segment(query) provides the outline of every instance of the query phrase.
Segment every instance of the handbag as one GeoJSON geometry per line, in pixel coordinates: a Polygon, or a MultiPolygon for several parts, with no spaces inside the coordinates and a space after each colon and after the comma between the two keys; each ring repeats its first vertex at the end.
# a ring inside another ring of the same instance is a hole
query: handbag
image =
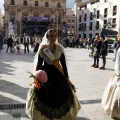
{"type": "Polygon", "coordinates": [[[98,53],[96,47],[93,52],[93,56],[98,56],[98,53]]]}

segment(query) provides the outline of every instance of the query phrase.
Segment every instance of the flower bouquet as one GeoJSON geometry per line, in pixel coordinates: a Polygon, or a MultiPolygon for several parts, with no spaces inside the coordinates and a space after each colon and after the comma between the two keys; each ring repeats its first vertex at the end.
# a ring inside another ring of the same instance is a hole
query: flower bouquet
{"type": "Polygon", "coordinates": [[[41,85],[46,82],[48,81],[48,77],[45,71],[41,70],[37,70],[39,71],[35,71],[34,74],[30,72],[27,73],[30,73],[30,77],[33,77],[34,79],[34,81],[35,87],[39,89],[40,87],[41,89],[41,85]]]}

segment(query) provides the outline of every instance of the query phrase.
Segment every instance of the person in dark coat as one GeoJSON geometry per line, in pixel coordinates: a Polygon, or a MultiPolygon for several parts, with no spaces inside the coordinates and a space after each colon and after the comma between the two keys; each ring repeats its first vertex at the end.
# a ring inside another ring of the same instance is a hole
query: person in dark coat
{"type": "Polygon", "coordinates": [[[100,56],[102,56],[103,64],[99,69],[101,69],[105,70],[106,60],[107,53],[108,45],[109,38],[105,38],[105,40],[102,36],[101,38],[102,42],[102,46],[100,52],[100,56]]]}
{"type": "Polygon", "coordinates": [[[7,41],[7,48],[6,52],[7,54],[8,50],[10,46],[10,51],[12,54],[12,49],[13,41],[12,36],[10,36],[7,41]]]}
{"type": "Polygon", "coordinates": [[[101,39],[100,41],[100,37],[101,36],[97,35],[93,44],[94,46],[94,50],[93,54],[94,58],[94,62],[92,66],[90,67],[98,68],[99,66],[99,57],[100,51],[102,44],[101,39]]]}

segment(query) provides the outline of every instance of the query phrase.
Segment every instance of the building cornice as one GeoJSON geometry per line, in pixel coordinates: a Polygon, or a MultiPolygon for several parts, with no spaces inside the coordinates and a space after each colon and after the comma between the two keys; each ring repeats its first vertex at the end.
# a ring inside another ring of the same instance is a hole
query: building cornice
{"type": "Polygon", "coordinates": [[[80,2],[78,6],[80,6],[80,7],[84,5],[88,4],[95,1],[96,0],[87,0],[89,1],[81,2],[80,2]]]}

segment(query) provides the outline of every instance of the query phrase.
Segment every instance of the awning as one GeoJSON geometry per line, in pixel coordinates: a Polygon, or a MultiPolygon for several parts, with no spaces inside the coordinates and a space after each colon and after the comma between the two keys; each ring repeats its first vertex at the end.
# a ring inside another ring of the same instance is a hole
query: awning
{"type": "Polygon", "coordinates": [[[106,37],[111,36],[112,37],[113,36],[117,36],[118,32],[117,31],[105,29],[103,28],[101,32],[101,35],[108,36],[106,37]]]}

